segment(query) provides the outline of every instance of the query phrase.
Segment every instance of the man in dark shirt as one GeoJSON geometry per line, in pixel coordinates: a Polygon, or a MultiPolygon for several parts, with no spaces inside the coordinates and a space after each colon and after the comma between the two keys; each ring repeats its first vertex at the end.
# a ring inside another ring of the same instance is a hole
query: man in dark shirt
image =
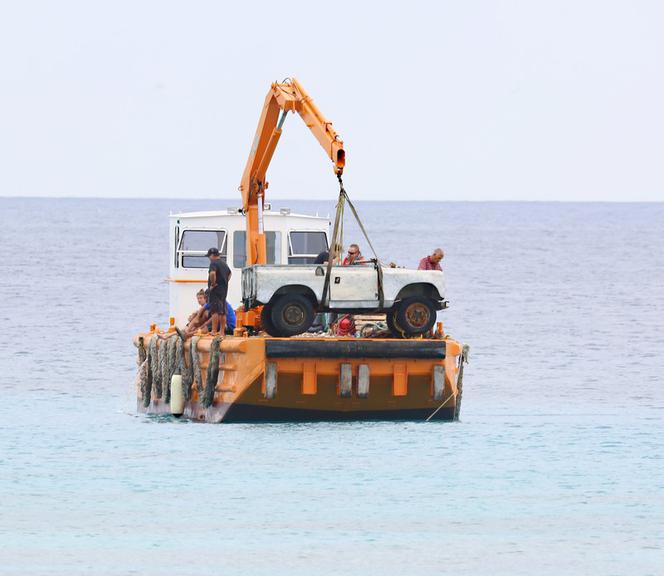
{"type": "Polygon", "coordinates": [[[329,251],[325,250],[318,254],[314,262],[314,264],[323,264],[328,262],[329,260],[329,251]]]}
{"type": "Polygon", "coordinates": [[[228,288],[228,283],[231,276],[231,271],[224,261],[220,257],[219,250],[215,247],[208,249],[207,255],[210,261],[208,282],[209,292],[208,300],[211,316],[211,334],[214,336],[225,332],[226,322],[226,299],[228,288]]]}

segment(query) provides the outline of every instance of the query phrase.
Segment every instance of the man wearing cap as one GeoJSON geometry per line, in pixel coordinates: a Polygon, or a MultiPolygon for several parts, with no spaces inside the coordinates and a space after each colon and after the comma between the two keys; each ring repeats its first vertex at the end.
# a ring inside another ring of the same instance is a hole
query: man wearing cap
{"type": "Polygon", "coordinates": [[[231,270],[221,258],[217,248],[213,247],[208,250],[207,255],[210,261],[208,283],[209,290],[208,301],[211,317],[211,333],[214,337],[220,333],[224,334],[226,326],[226,299],[228,288],[228,283],[231,276],[231,270]]]}

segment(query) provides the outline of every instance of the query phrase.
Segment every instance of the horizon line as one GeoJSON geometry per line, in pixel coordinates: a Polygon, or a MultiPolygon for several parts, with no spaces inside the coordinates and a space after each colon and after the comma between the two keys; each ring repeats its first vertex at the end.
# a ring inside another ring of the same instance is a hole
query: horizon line
{"type": "MultiPolygon", "coordinates": [[[[389,203],[543,203],[605,204],[653,204],[664,203],[664,199],[660,200],[578,200],[566,199],[562,200],[548,199],[469,199],[463,200],[455,199],[433,200],[412,199],[402,200],[386,200],[366,199],[358,198],[356,202],[389,203]]],[[[156,200],[163,201],[167,200],[182,201],[205,201],[212,200],[237,204],[242,203],[232,198],[202,197],[178,197],[128,196],[51,196],[29,195],[0,195],[0,199],[70,200],[156,200]]],[[[335,201],[337,197],[323,198],[316,200],[301,198],[291,197],[287,198],[276,198],[269,200],[268,204],[275,201],[319,202],[324,201],[335,201]]]]}

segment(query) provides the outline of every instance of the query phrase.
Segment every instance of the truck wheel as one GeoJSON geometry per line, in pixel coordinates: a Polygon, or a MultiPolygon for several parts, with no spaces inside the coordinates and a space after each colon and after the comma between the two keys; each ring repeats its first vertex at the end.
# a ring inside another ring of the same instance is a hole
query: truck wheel
{"type": "Polygon", "coordinates": [[[272,306],[268,305],[264,305],[261,314],[261,328],[271,336],[275,337],[279,337],[280,335],[278,331],[274,326],[272,322],[271,316],[272,312],[272,306]]]}
{"type": "Polygon", "coordinates": [[[311,326],[315,315],[313,306],[309,299],[300,294],[287,294],[278,298],[272,305],[272,310],[271,317],[272,323],[281,336],[292,336],[306,332],[311,326]]]}
{"type": "Polygon", "coordinates": [[[424,334],[431,330],[435,323],[436,319],[436,312],[433,303],[427,298],[423,296],[415,296],[404,299],[398,307],[395,318],[397,326],[402,329],[407,336],[412,336],[424,334]]]}

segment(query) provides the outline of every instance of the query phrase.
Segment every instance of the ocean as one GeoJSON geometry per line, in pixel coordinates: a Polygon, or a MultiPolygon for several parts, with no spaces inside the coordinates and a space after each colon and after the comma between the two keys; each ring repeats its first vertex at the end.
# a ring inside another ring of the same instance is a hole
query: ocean
{"type": "MultiPolygon", "coordinates": [[[[442,313],[447,332],[471,347],[460,422],[213,425],[136,414],[134,382],[136,352],[130,338],[153,322],[166,325],[168,313],[168,212],[228,207],[238,201],[190,200],[0,199],[1,258],[0,267],[0,575],[323,574],[660,575],[664,567],[664,204],[542,203],[356,203],[380,258],[411,267],[438,245],[444,249],[450,309],[442,313]]],[[[304,213],[334,214],[334,201],[273,201],[274,209],[285,206],[304,213]]],[[[344,238],[357,241],[369,256],[366,242],[349,222],[344,238]]]]}

